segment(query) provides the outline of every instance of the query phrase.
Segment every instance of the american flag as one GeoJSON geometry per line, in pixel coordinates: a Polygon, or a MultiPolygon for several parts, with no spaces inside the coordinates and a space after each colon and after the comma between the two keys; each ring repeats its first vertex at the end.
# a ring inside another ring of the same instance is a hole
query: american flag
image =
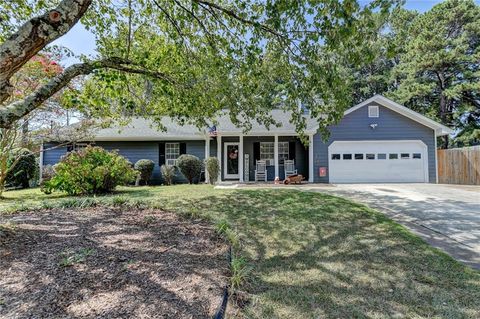
{"type": "Polygon", "coordinates": [[[217,135],[217,131],[216,126],[213,126],[208,128],[208,132],[210,137],[216,137],[217,135]]]}

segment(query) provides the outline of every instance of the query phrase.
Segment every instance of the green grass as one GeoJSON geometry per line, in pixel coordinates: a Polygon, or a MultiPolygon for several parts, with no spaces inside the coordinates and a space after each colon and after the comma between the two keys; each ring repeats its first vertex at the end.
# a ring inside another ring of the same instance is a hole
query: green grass
{"type": "Polygon", "coordinates": [[[0,211],[9,212],[39,207],[74,207],[92,205],[103,202],[115,205],[148,205],[177,212],[188,216],[209,218],[215,224],[218,232],[232,236],[238,243],[238,278],[247,278],[247,283],[239,288],[250,294],[250,301],[238,316],[251,318],[480,318],[480,273],[462,265],[443,253],[431,247],[404,228],[375,211],[347,200],[323,194],[279,189],[216,190],[206,185],[180,185],[167,187],[120,188],[118,193],[109,196],[93,198],[66,198],[60,195],[42,195],[39,190],[5,192],[6,199],[0,201],[0,211]]]}

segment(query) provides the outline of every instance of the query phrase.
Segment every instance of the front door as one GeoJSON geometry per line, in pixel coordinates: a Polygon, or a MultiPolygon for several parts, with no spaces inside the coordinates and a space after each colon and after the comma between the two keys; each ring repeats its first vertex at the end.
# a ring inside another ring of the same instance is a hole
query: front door
{"type": "Polygon", "coordinates": [[[239,179],[239,143],[224,143],[224,179],[239,179]]]}

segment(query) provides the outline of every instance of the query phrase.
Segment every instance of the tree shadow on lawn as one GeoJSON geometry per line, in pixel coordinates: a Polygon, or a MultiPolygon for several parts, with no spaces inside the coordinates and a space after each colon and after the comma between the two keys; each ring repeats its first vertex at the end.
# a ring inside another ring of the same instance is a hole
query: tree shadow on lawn
{"type": "Polygon", "coordinates": [[[404,317],[433,317],[478,318],[480,314],[478,303],[480,296],[480,275],[433,248],[385,216],[362,205],[343,199],[322,194],[285,190],[237,190],[190,201],[184,199],[175,202],[180,206],[192,205],[193,209],[201,209],[216,220],[223,218],[230,222],[240,235],[242,244],[241,251],[250,261],[254,268],[250,284],[246,289],[254,296],[251,305],[246,311],[249,318],[306,318],[329,317],[337,318],[404,317]]]}
{"type": "Polygon", "coordinates": [[[0,246],[0,301],[0,317],[5,318],[42,317],[47,316],[77,318],[113,318],[152,317],[205,318],[211,316],[221,302],[222,290],[227,282],[228,266],[226,258],[227,245],[216,237],[212,229],[204,223],[178,219],[177,215],[160,212],[156,210],[126,211],[119,209],[96,208],[85,210],[53,210],[40,213],[23,213],[10,218],[18,225],[14,236],[0,246]]]}

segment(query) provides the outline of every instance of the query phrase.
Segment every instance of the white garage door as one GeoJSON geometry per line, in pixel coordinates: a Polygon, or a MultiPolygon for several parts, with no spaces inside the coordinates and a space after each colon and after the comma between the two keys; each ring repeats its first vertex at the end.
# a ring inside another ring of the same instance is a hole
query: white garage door
{"type": "Polygon", "coordinates": [[[335,141],[329,147],[329,179],[330,183],[383,183],[428,182],[428,169],[427,146],[421,141],[335,141]]]}

